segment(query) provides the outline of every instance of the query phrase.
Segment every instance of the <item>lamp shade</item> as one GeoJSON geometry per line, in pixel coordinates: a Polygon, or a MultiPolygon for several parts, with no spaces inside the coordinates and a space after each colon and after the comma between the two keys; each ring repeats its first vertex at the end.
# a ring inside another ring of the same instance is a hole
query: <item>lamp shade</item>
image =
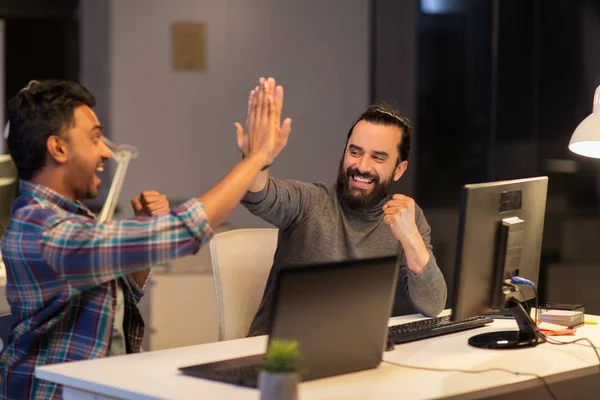
{"type": "Polygon", "coordinates": [[[572,135],[569,145],[569,150],[577,154],[588,157],[596,158],[600,158],[600,86],[598,86],[594,95],[593,110],[592,114],[590,115],[580,123],[572,135]]]}

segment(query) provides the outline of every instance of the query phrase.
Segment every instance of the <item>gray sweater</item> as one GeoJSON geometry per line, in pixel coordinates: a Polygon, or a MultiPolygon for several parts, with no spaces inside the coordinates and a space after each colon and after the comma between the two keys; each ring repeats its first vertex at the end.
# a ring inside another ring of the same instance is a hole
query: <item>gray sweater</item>
{"type": "Polygon", "coordinates": [[[340,202],[334,186],[320,183],[309,183],[271,178],[262,192],[248,193],[241,202],[249,211],[279,228],[278,245],[261,303],[249,331],[249,336],[267,334],[273,299],[273,283],[276,270],[284,266],[334,262],[352,259],[374,258],[400,254],[401,266],[399,284],[403,289],[397,291],[393,315],[398,315],[398,310],[407,310],[406,303],[412,303],[413,309],[427,316],[436,316],[444,309],[447,293],[446,283],[433,255],[430,240],[430,228],[420,208],[416,206],[416,223],[430,254],[430,259],[422,273],[417,277],[408,269],[405,254],[399,242],[393,235],[390,228],[383,220],[382,206],[390,199],[386,199],[369,211],[358,211],[350,209],[340,202]]]}

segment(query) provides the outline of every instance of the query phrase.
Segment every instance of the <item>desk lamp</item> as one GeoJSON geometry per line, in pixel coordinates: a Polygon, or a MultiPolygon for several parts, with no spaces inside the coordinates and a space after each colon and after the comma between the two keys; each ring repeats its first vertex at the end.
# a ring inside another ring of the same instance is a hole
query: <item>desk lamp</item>
{"type": "Polygon", "coordinates": [[[112,159],[116,161],[118,165],[114,176],[105,202],[98,217],[98,222],[104,222],[112,219],[123,184],[124,180],[130,160],[137,158],[139,153],[136,147],[128,145],[118,145],[103,136],[102,139],[112,153],[112,159]]]}
{"type": "Polygon", "coordinates": [[[593,158],[600,158],[600,85],[596,89],[593,102],[593,110],[591,114],[578,125],[571,138],[569,145],[569,150],[580,155],[593,158]]]}

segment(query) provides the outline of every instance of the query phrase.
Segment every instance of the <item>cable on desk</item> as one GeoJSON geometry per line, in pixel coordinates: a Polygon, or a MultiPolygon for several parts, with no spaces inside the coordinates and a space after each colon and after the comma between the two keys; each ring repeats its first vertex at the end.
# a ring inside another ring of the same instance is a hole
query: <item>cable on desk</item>
{"type": "MultiPolygon", "coordinates": [[[[554,400],[558,400],[558,397],[554,394],[547,381],[543,376],[533,373],[522,372],[514,371],[502,368],[492,368],[477,370],[452,369],[407,365],[389,361],[384,361],[384,362],[395,366],[413,369],[437,372],[454,372],[471,374],[475,374],[491,372],[502,372],[518,376],[530,376],[539,379],[543,384],[550,397],[554,400]]],[[[594,350],[599,362],[598,364],[600,368],[600,354],[597,347],[587,338],[580,338],[572,341],[566,342],[559,341],[549,337],[544,334],[537,329],[537,324],[534,320],[533,322],[536,329],[537,337],[547,343],[555,345],[580,344],[579,342],[587,342],[594,350]]],[[[536,321],[539,321],[539,302],[537,290],[534,284],[533,287],[536,299],[536,321]]],[[[514,287],[516,291],[519,291],[524,299],[525,299],[524,295],[516,285],[506,282],[510,285],[514,287]]]]}
{"type": "MultiPolygon", "coordinates": [[[[579,338],[572,341],[566,342],[560,341],[555,339],[548,336],[543,333],[538,329],[536,329],[537,334],[540,336],[543,341],[549,344],[556,345],[581,344],[578,342],[586,342],[590,344],[594,351],[598,360],[599,374],[600,372],[600,354],[597,347],[587,338],[579,338]]],[[[532,284],[533,285],[529,285],[534,289],[536,301],[536,311],[535,324],[536,328],[537,328],[537,324],[540,320],[539,313],[539,301],[538,294],[536,286],[532,284]]],[[[517,291],[521,292],[524,299],[524,296],[518,287],[519,286],[514,285],[517,291]]]]}
{"type": "Polygon", "coordinates": [[[537,290],[535,286],[531,281],[524,279],[521,281],[515,281],[516,277],[512,277],[512,282],[508,280],[504,282],[506,285],[511,287],[517,292],[521,295],[523,302],[528,305],[525,295],[520,289],[516,282],[530,286],[534,289],[535,293],[536,304],[535,306],[536,312],[535,321],[531,317],[531,309],[532,308],[528,307],[527,312],[527,316],[531,322],[534,330],[536,342],[536,346],[540,344],[540,338],[542,343],[546,342],[547,337],[540,332],[537,321],[539,321],[539,302],[537,290]]]}
{"type": "Polygon", "coordinates": [[[417,366],[407,365],[389,361],[383,361],[386,363],[396,366],[405,368],[422,370],[436,372],[455,372],[471,374],[475,374],[491,372],[503,372],[519,376],[531,376],[536,378],[543,382],[545,388],[548,393],[553,400],[559,400],[556,396],[552,391],[548,383],[545,378],[538,374],[532,373],[513,371],[507,369],[501,368],[490,368],[478,370],[454,369],[450,368],[448,369],[431,367],[417,366]]]}

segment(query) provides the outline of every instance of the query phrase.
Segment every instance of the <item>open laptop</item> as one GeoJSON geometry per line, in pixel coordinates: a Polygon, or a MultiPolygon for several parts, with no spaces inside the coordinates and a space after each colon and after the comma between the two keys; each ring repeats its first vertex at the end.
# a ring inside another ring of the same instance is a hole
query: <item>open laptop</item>
{"type": "MultiPolygon", "coordinates": [[[[301,354],[302,381],[320,378],[377,367],[381,361],[387,340],[388,322],[392,309],[399,271],[397,256],[376,259],[354,260],[338,263],[282,268],[276,276],[274,312],[271,317],[269,341],[275,339],[298,340],[301,354]]],[[[252,356],[178,368],[185,374],[250,387],[257,387],[258,375],[262,354],[252,356]]]]}

